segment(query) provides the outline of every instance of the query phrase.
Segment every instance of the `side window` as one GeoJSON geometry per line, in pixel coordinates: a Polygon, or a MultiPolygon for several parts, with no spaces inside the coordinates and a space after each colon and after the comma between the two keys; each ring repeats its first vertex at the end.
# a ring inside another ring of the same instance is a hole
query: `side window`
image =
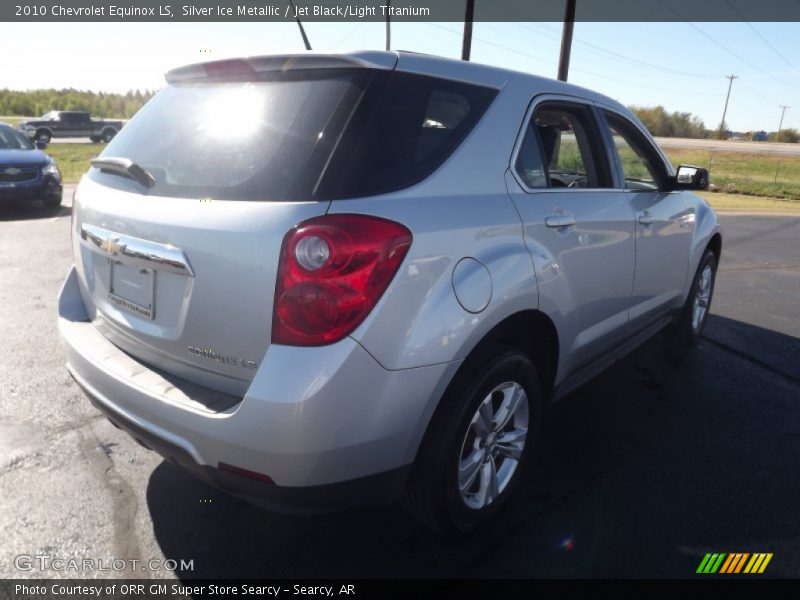
{"type": "Polygon", "coordinates": [[[589,108],[577,105],[548,102],[537,108],[519,150],[515,166],[517,173],[529,188],[553,187],[584,188],[610,187],[611,179],[607,169],[602,149],[597,138],[594,118],[589,108]]]}
{"type": "Polygon", "coordinates": [[[663,176],[657,162],[652,149],[648,149],[649,143],[642,138],[634,126],[618,116],[604,111],[622,172],[626,189],[641,190],[658,190],[663,176]]]}
{"type": "Polygon", "coordinates": [[[529,124],[518,153],[515,168],[520,177],[528,188],[544,188],[548,187],[548,180],[538,139],[533,125],[529,124]]]}

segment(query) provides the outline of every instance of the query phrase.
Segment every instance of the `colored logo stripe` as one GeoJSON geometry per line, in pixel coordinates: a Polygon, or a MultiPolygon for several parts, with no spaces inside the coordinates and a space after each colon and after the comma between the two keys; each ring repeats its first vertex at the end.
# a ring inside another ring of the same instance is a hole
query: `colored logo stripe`
{"type": "Polygon", "coordinates": [[[726,555],[725,553],[712,553],[710,554],[706,554],[696,572],[699,573],[716,573],[726,555]]]}
{"type": "Polygon", "coordinates": [[[706,574],[736,574],[740,573],[753,574],[762,574],[773,557],[773,553],[706,553],[695,573],[706,574]]]}
{"type": "Polygon", "coordinates": [[[750,554],[748,553],[731,553],[723,565],[719,572],[727,574],[738,573],[740,572],[750,554]]]}
{"type": "Polygon", "coordinates": [[[773,554],[771,553],[759,553],[753,555],[750,561],[744,569],[744,573],[749,573],[754,574],[759,573],[763,573],[767,565],[771,561],[773,554]]]}

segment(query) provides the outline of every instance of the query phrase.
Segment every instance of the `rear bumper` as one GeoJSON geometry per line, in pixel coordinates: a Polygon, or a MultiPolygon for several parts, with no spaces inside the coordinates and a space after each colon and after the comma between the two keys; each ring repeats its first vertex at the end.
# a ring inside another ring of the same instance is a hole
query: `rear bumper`
{"type": "Polygon", "coordinates": [[[377,474],[333,484],[296,487],[281,486],[249,478],[240,474],[207,465],[200,465],[182,448],[161,438],[117,413],[95,395],[86,383],[75,377],[75,381],[83,390],[93,405],[108,418],[112,424],[126,432],[142,446],[159,454],[172,463],[183,468],[207,483],[248,502],[277,512],[298,513],[315,513],[343,507],[358,506],[373,506],[392,503],[402,494],[410,466],[402,467],[377,474]]]}
{"type": "Polygon", "coordinates": [[[244,398],[236,402],[197,402],[191,397],[198,386],[175,389],[176,381],[128,356],[111,343],[87,320],[74,267],[68,276],[59,299],[59,326],[70,372],[96,405],[109,419],[145,445],[220,488],[270,508],[309,510],[389,503],[399,498],[406,476],[435,405],[458,366],[457,362],[400,371],[386,371],[358,344],[349,338],[325,348],[270,346],[244,398]],[[273,484],[220,469],[222,463],[269,476],[273,484]]]}

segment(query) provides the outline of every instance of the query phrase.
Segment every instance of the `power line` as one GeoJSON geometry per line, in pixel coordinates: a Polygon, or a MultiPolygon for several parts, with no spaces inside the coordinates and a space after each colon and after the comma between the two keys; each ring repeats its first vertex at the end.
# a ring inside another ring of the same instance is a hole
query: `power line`
{"type": "Polygon", "coordinates": [[[741,62],[749,66],[758,72],[784,85],[799,89],[798,86],[792,85],[764,70],[763,68],[756,65],[732,50],[707,33],[697,25],[690,21],[670,6],[663,0],[657,1],[673,13],[703,36],[713,43],[727,52],[741,62]]]}
{"type": "Polygon", "coordinates": [[[759,116],[763,118],[768,119],[772,118],[772,116],[754,108],[748,104],[743,102],[739,99],[731,99],[731,104],[732,104],[740,108],[745,109],[748,113],[759,116]]]}
{"type": "MultiPolygon", "coordinates": [[[[649,85],[599,74],[594,71],[575,67],[571,67],[571,70],[606,80],[638,87],[671,93],[680,93],[681,95],[711,97],[719,97],[718,93],[689,92],[682,90],[677,90],[649,85]]],[[[473,39],[478,42],[509,52],[533,59],[546,61],[551,63],[555,61],[549,58],[528,53],[494,42],[473,35],[473,39]]],[[[461,33],[448,28],[436,23],[419,21],[429,26],[438,28],[460,37],[461,33]]]]}
{"type": "Polygon", "coordinates": [[[751,93],[772,104],[779,105],[779,102],[766,96],[754,88],[750,86],[744,82],[740,82],[740,86],[744,86],[745,90],[751,93]]]}
{"type": "MultiPolygon", "coordinates": [[[[581,39],[575,36],[574,43],[591,48],[594,50],[608,55],[618,60],[637,65],[690,77],[708,79],[708,74],[687,71],[636,59],[581,39]]],[[[526,23],[516,22],[514,24],[521,27],[538,34],[544,33],[548,37],[552,39],[560,40],[560,35],[548,27],[542,24],[534,24],[540,28],[538,31],[526,23]]],[[[498,5],[503,4],[497,0],[489,0],[493,3],[498,5]]],[[[498,14],[502,14],[490,7],[489,10],[498,14]]],[[[513,12],[510,6],[505,8],[509,12],[513,12]]]]}
{"type": "Polygon", "coordinates": [[[729,0],[725,0],[728,5],[741,17],[743,22],[763,41],[765,45],[769,48],[790,67],[794,68],[794,65],[780,52],[759,32],[729,0]]]}

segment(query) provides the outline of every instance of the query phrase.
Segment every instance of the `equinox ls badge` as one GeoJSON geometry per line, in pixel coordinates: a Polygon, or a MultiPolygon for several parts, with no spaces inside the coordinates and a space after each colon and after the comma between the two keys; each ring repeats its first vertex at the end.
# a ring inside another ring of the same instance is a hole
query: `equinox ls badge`
{"type": "Polygon", "coordinates": [[[188,346],[188,352],[194,356],[211,360],[231,365],[238,366],[249,369],[256,369],[258,365],[255,361],[247,360],[232,356],[222,354],[207,348],[199,348],[192,346],[188,346]]]}

